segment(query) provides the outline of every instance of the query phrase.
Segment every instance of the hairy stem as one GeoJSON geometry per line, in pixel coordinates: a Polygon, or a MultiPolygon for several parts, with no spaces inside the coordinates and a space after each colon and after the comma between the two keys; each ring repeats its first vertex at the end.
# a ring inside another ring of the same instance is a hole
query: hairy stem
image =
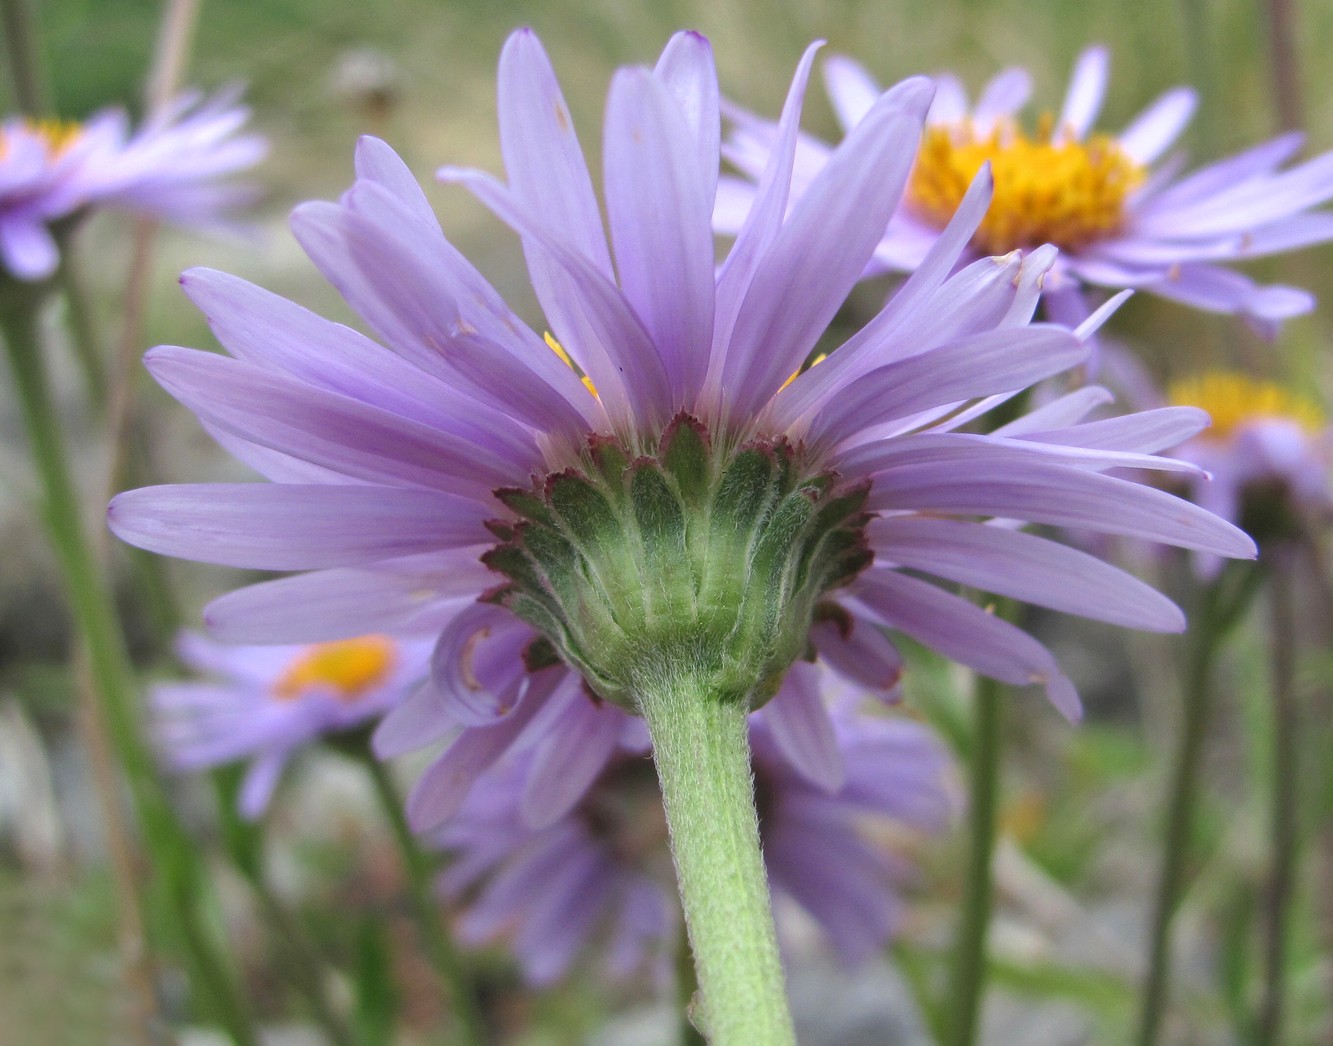
{"type": "Polygon", "coordinates": [[[713,1046],[782,1046],[795,1043],[761,853],[744,703],[720,698],[679,676],[639,688],[640,707],[649,728],[670,831],[672,853],[698,980],[701,1012],[694,1017],[713,1046]]]}

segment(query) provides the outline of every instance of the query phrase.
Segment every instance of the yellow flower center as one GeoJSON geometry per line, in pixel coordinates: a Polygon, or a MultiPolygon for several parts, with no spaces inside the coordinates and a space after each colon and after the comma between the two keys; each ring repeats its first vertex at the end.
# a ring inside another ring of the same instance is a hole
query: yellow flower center
{"type": "Polygon", "coordinates": [[[1168,389],[1168,398],[1173,404],[1197,406],[1207,411],[1212,417],[1212,426],[1200,435],[1206,438],[1227,439],[1246,424],[1263,419],[1286,419],[1311,432],[1325,425],[1326,417],[1318,404],[1273,382],[1258,380],[1241,372],[1225,371],[1213,371],[1172,382],[1168,389]]]}
{"type": "Polygon", "coordinates": [[[569,354],[550,332],[544,332],[544,339],[548,347],[572,370],[580,376],[581,380],[595,398],[599,396],[591,379],[579,371],[569,354]]]}
{"type": "MultiPolygon", "coordinates": [[[[76,143],[83,133],[83,126],[80,122],[55,119],[29,120],[25,118],[22,122],[23,129],[42,140],[47,149],[48,159],[53,160],[60,156],[76,143]]],[[[9,152],[8,136],[0,129],[0,159],[9,152]]]]}
{"type": "Polygon", "coordinates": [[[369,689],[384,682],[393,668],[397,658],[397,648],[393,639],[383,635],[369,635],[353,639],[314,644],[306,648],[288,667],[272,688],[274,696],[281,700],[293,700],[313,689],[332,690],[339,699],[350,702],[358,699],[369,689]]]}
{"type": "Polygon", "coordinates": [[[1065,250],[1079,248],[1120,228],[1126,197],[1143,182],[1145,171],[1108,135],[1095,135],[1085,141],[1052,141],[1053,121],[1049,115],[1042,118],[1037,135],[1030,137],[1009,121],[1001,121],[983,137],[969,123],[927,126],[905,196],[917,216],[941,228],[949,222],[983,162],[991,162],[995,188],[991,204],[971,243],[983,254],[996,255],[1049,242],[1065,250]]]}

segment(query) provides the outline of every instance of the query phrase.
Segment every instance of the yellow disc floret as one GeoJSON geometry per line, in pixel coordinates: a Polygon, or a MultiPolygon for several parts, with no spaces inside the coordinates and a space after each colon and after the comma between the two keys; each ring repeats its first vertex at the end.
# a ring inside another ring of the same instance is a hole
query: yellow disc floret
{"type": "Polygon", "coordinates": [[[1000,121],[982,135],[968,123],[928,126],[906,192],[907,203],[920,218],[942,228],[952,216],[984,162],[991,162],[995,188],[990,206],[971,243],[983,254],[997,255],[1050,243],[1066,250],[1076,249],[1118,230],[1123,220],[1125,198],[1142,183],[1145,171],[1108,135],[1094,135],[1084,141],[1052,139],[1053,121],[1047,116],[1032,138],[1008,121],[1000,121]]]}
{"type": "MultiPolygon", "coordinates": [[[[83,126],[80,122],[55,119],[32,120],[24,119],[21,124],[24,131],[42,141],[46,147],[49,161],[56,159],[74,145],[83,133],[83,126]]],[[[9,151],[8,135],[0,129],[0,158],[4,157],[9,151]]]]}
{"type": "Polygon", "coordinates": [[[1212,425],[1200,435],[1206,438],[1227,439],[1246,424],[1265,419],[1283,419],[1294,422],[1310,432],[1323,427],[1326,422],[1325,414],[1315,402],[1273,382],[1257,379],[1239,371],[1211,371],[1170,383],[1167,396],[1173,404],[1201,407],[1211,415],[1212,425]]]}
{"type": "Polygon", "coordinates": [[[285,700],[297,699],[310,690],[332,691],[341,700],[352,701],[386,680],[393,668],[397,658],[397,646],[391,638],[381,635],[369,635],[353,639],[315,644],[308,647],[291,663],[272,688],[275,697],[285,700]]]}

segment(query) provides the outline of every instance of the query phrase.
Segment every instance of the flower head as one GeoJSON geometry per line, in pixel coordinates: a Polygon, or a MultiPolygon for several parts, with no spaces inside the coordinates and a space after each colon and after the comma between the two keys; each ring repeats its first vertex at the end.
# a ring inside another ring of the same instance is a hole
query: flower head
{"type": "MultiPolygon", "coordinates": [[[[622,978],[647,967],[665,979],[681,919],[674,896],[662,802],[640,720],[616,709],[622,732],[615,752],[576,806],[555,823],[535,829],[524,815],[533,753],[521,748],[487,773],[435,841],[453,857],[440,882],[447,897],[466,906],[457,926],[463,940],[480,943],[503,933],[509,937],[527,979],[540,986],[561,978],[600,931],[606,941],[604,961],[609,973],[622,978]]],[[[955,804],[946,780],[948,757],[928,729],[914,721],[866,713],[844,683],[832,683],[836,696],[826,728],[841,771],[837,783],[819,782],[789,757],[786,742],[768,721],[782,697],[750,716],[750,739],[763,852],[772,889],[806,910],[824,931],[839,956],[850,966],[876,954],[900,925],[902,902],[898,895],[910,868],[905,856],[869,842],[860,830],[872,827],[937,832],[945,827],[955,804]]],[[[828,675],[804,664],[817,694],[828,675]]]]}
{"type": "Polygon", "coordinates": [[[267,149],[261,137],[238,133],[249,115],[228,92],[206,101],[191,93],[176,100],[161,114],[131,133],[125,113],[106,109],[83,123],[10,119],[0,126],[0,264],[21,281],[44,279],[55,270],[59,256],[49,225],[91,206],[118,208],[194,227],[214,227],[223,223],[227,210],[253,195],[248,188],[218,180],[255,164],[267,149]]]}
{"type": "MultiPolygon", "coordinates": [[[[1220,516],[1244,525],[1260,544],[1287,539],[1312,525],[1326,524],[1333,515],[1333,489],[1330,485],[1330,469],[1333,465],[1333,427],[1319,404],[1278,384],[1234,371],[1212,371],[1172,382],[1166,396],[1173,403],[1194,403],[1211,413],[1213,425],[1174,450],[1175,454],[1200,466],[1212,476],[1210,481],[1193,478],[1192,498],[1220,516]]],[[[1204,572],[1214,572],[1219,564],[1215,557],[1204,557],[1199,562],[1204,572]]]]}
{"type": "Polygon", "coordinates": [[[176,649],[184,664],[210,679],[157,684],[150,692],[154,737],[164,759],[177,771],[191,771],[245,759],[252,760],[240,796],[241,813],[250,818],[261,816],[287,763],[298,750],[326,736],[366,726],[381,717],[426,677],[430,645],[417,640],[399,640],[381,634],[303,646],[228,646],[189,632],[179,637],[176,649]]]}
{"type": "Polygon", "coordinates": [[[1029,323],[1053,250],[956,265],[986,208],[990,183],[979,178],[929,256],[877,317],[815,367],[802,367],[874,250],[908,179],[931,89],[913,80],[880,97],[798,200],[787,207],[799,115],[813,48],[801,63],[754,209],[719,269],[711,229],[719,150],[717,87],[709,44],[695,33],[674,36],[656,67],[620,70],[611,86],[604,153],[609,241],[568,109],[537,37],[522,30],[508,41],[500,62],[500,132],[509,184],[477,172],[446,170],[519,232],[545,322],[526,325],[445,238],[414,179],[383,142],[362,139],[355,183],[339,202],[298,207],[292,225],[313,260],[380,338],[378,342],[228,275],[192,270],[181,280],[232,357],[167,346],[149,352],[148,368],[233,453],[275,482],[148,488],[115,499],[109,523],[123,539],[160,552],[249,568],[311,571],[233,592],[205,611],[214,633],[237,642],[316,642],[376,629],[438,632],[431,691],[406,704],[392,731],[394,747],[466,731],[424,775],[412,799],[418,825],[429,826],[520,736],[546,738],[551,809],[577,797],[620,737],[615,707],[633,711],[639,684],[680,672],[698,689],[759,707],[813,654],[843,665],[883,692],[895,685],[900,661],[878,626],[894,628],[984,673],[1019,685],[1041,684],[1066,715],[1078,713],[1073,685],[1033,638],[922,575],[1138,628],[1181,629],[1180,611],[1149,587],[1092,557],[996,520],[1075,526],[1245,556],[1254,546],[1229,524],[1151,487],[1103,473],[1114,468],[1189,468],[1152,453],[1199,430],[1204,415],[1188,408],[1084,423],[1102,392],[1083,389],[988,436],[962,431],[977,415],[1083,360],[1087,347],[1068,329],[1029,323]],[[549,330],[575,367],[565,364],[536,331],[549,330]]]}
{"type": "MultiPolygon", "coordinates": [[[[1209,311],[1240,314],[1259,330],[1272,334],[1282,320],[1313,308],[1312,296],[1295,288],[1258,285],[1225,265],[1333,239],[1333,217],[1311,210],[1333,198],[1333,153],[1283,170],[1301,146],[1301,135],[1289,134],[1180,178],[1177,160],[1158,162],[1185,127],[1197,103],[1194,92],[1180,87],[1164,93],[1119,134],[1093,130],[1107,84],[1106,50],[1094,46],[1080,55],[1059,115],[1045,111],[1029,131],[1018,115],[1030,96],[1030,78],[1024,70],[1010,69],[991,80],[974,104],[954,77],[942,75],[909,185],[867,272],[914,269],[945,229],[982,164],[991,165],[996,187],[990,210],[970,238],[973,257],[1053,244],[1062,252],[1046,284],[1048,309],[1059,319],[1076,324],[1090,311],[1079,290],[1083,286],[1141,289],[1209,311]]],[[[724,180],[716,222],[723,231],[739,229],[777,134],[772,125],[740,111],[726,154],[751,181],[724,180]]],[[[828,93],[845,132],[855,127],[882,90],[854,60],[836,56],[825,65],[828,93]]],[[[831,155],[830,146],[805,138],[797,155],[793,189],[808,183],[831,155]]]]}

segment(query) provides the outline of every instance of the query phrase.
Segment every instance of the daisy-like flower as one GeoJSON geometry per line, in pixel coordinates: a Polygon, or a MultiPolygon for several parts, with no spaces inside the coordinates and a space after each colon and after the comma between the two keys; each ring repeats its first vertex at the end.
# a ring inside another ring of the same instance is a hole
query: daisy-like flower
{"type": "Polygon", "coordinates": [[[719,154],[719,96],[709,44],[695,33],[674,36],[656,67],[622,69],[611,85],[604,148],[608,236],[568,109],[538,39],[525,29],[510,37],[500,61],[500,132],[509,181],[449,168],[442,177],[466,186],[519,233],[545,322],[529,328],[446,239],[416,182],[384,143],[364,138],[356,151],[357,181],[340,201],[298,207],[292,226],[313,260],[378,336],[379,342],[230,276],[195,269],[181,280],[231,356],[167,346],[149,352],[147,367],[233,453],[275,482],[144,488],[114,500],[109,523],[123,539],[155,551],[244,567],[309,572],[232,592],[205,610],[214,634],[235,642],[313,642],[377,631],[437,632],[432,688],[404,710],[395,731],[424,741],[470,727],[426,773],[412,796],[417,825],[429,828],[449,795],[523,736],[543,736],[551,765],[600,766],[622,733],[614,707],[638,712],[644,693],[688,679],[692,690],[761,707],[812,651],[891,688],[899,662],[879,626],[898,630],[981,672],[1018,685],[1040,684],[1066,715],[1077,715],[1076,691],[1047,650],[1029,635],[921,575],[1136,628],[1182,629],[1180,611],[1148,586],[1089,555],[1010,526],[1010,521],[1091,528],[1235,556],[1253,555],[1253,544],[1230,524],[1160,490],[1103,473],[1123,467],[1189,469],[1152,453],[1196,432],[1205,416],[1189,407],[1084,423],[1097,391],[1073,393],[992,437],[961,431],[969,420],[1028,386],[1080,363],[1088,348],[1068,329],[1028,323],[1055,252],[1049,248],[956,267],[986,209],[990,184],[983,174],[911,279],[872,321],[815,367],[801,367],[870,258],[909,178],[932,88],[911,80],[879,98],[802,194],[788,207],[799,111],[814,49],[801,62],[751,216],[719,269],[711,227],[719,154]],[[573,367],[543,343],[548,328],[573,367]]]}
{"type": "MultiPolygon", "coordinates": [[[[1211,474],[1211,482],[1194,476],[1190,486],[1191,498],[1220,516],[1243,525],[1262,546],[1326,524],[1333,515],[1333,490],[1330,486],[1330,470],[1333,466],[1333,428],[1319,404],[1280,385],[1241,372],[1211,371],[1172,382],[1166,394],[1171,403],[1195,403],[1210,412],[1213,425],[1173,451],[1182,459],[1192,461],[1211,474]]],[[[1205,573],[1215,573],[1220,565],[1216,557],[1200,556],[1197,561],[1205,573]]]]}
{"type": "MultiPolygon", "coordinates": [[[[973,257],[1053,244],[1062,252],[1046,283],[1046,305],[1053,318],[1076,325],[1091,311],[1082,288],[1140,289],[1208,311],[1240,314],[1260,332],[1272,335],[1283,320],[1313,308],[1311,294],[1286,286],[1259,286],[1227,265],[1333,239],[1333,213],[1311,210],[1333,199],[1333,153],[1284,169],[1303,144],[1302,134],[1288,134],[1182,177],[1180,157],[1161,160],[1190,119],[1198,99],[1193,91],[1180,87],[1164,93],[1117,135],[1094,130],[1107,84],[1108,52],[1096,46],[1080,55],[1059,114],[1044,113],[1029,131],[1017,119],[1030,94],[1028,72],[1012,68],[993,78],[973,104],[955,78],[941,75],[911,179],[866,272],[913,271],[948,225],[978,169],[989,162],[997,185],[990,210],[973,234],[967,252],[973,257]]],[[[739,229],[778,135],[775,126],[739,110],[725,155],[751,180],[725,179],[720,190],[716,221],[722,231],[739,229]]],[[[882,89],[862,66],[847,57],[834,57],[825,66],[827,88],[838,119],[848,134],[871,108],[882,89]]],[[[792,191],[797,195],[831,157],[833,147],[807,137],[798,150],[792,191]]]]}
{"type": "MultiPolygon", "coordinates": [[[[667,828],[642,720],[615,709],[622,731],[613,757],[574,808],[555,823],[534,829],[527,816],[532,751],[520,749],[486,775],[435,841],[453,857],[439,882],[447,898],[466,907],[456,927],[461,939],[475,944],[507,936],[527,980],[541,986],[562,978],[595,938],[606,941],[602,959],[609,974],[623,978],[647,969],[667,979],[681,918],[672,888],[667,828]]],[[[750,739],[763,852],[772,889],[809,912],[845,964],[855,965],[878,953],[900,925],[903,903],[898,893],[911,868],[904,856],[861,835],[861,828],[938,832],[946,826],[955,806],[947,781],[948,757],[927,727],[909,720],[865,714],[842,683],[833,706],[830,735],[843,771],[835,784],[817,780],[791,760],[768,719],[783,697],[750,716],[750,739]]],[[[796,668],[819,676],[815,667],[802,662],[796,668]]]]}
{"type": "Polygon", "coordinates": [[[7,120],[0,127],[0,263],[13,277],[30,282],[51,276],[58,263],[58,249],[49,225],[92,207],[117,208],[187,226],[209,228],[224,226],[229,210],[253,196],[252,189],[220,180],[257,162],[267,150],[261,137],[240,133],[249,113],[226,91],[208,101],[196,94],[184,95],[133,133],[123,110],[104,110],[84,122],[7,120]]]}
{"type": "Polygon", "coordinates": [[[297,752],[324,737],[371,725],[427,677],[430,643],[373,635],[303,646],[230,646],[190,632],[181,634],[176,649],[184,664],[208,678],[157,684],[149,694],[154,739],[165,762],[176,771],[189,772],[247,759],[251,761],[238,799],[241,815],[253,820],[262,815],[288,762],[297,752]]]}

